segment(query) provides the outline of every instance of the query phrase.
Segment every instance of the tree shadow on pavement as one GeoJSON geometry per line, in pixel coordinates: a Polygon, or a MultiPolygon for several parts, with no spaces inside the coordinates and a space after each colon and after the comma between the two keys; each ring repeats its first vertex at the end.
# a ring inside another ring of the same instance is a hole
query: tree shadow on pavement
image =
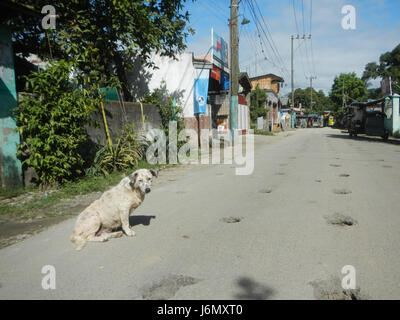
{"type": "Polygon", "coordinates": [[[384,139],[380,137],[370,136],[362,136],[358,135],[357,137],[350,137],[347,135],[332,134],[328,134],[327,137],[332,138],[337,138],[347,140],[357,141],[361,141],[377,143],[383,143],[396,145],[400,145],[400,140],[391,138],[391,137],[387,140],[382,140],[384,139]]]}
{"type": "Polygon", "coordinates": [[[236,294],[235,295],[235,299],[244,300],[265,300],[270,298],[274,293],[273,289],[257,282],[247,277],[242,277],[237,280],[237,284],[242,291],[236,294]]]}
{"type": "Polygon", "coordinates": [[[146,226],[150,225],[151,219],[155,219],[157,217],[153,215],[152,216],[138,215],[133,215],[129,217],[129,221],[130,227],[131,227],[142,224],[142,225],[146,226]]]}

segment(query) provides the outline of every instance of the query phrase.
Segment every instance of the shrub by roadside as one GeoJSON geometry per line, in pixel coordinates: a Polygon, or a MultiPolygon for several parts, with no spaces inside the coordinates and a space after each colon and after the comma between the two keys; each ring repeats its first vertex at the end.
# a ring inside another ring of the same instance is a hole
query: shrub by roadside
{"type": "Polygon", "coordinates": [[[261,130],[255,129],[254,132],[254,134],[258,135],[273,136],[274,136],[274,133],[270,131],[265,130],[261,130]]]}

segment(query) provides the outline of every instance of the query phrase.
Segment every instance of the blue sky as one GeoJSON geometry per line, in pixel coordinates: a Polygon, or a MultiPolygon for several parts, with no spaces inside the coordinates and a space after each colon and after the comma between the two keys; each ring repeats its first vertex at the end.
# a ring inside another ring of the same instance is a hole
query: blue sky
{"type": "MultiPolygon", "coordinates": [[[[302,36],[304,30],[307,36],[310,32],[310,9],[312,3],[311,26],[312,40],[295,40],[294,44],[295,50],[294,60],[295,78],[295,87],[309,87],[308,77],[313,76],[318,78],[312,82],[316,90],[322,89],[327,93],[331,87],[334,77],[342,72],[356,72],[358,76],[362,75],[365,64],[372,61],[378,61],[380,54],[393,49],[400,41],[400,0],[284,0],[280,1],[266,0],[251,0],[257,3],[261,13],[268,27],[264,29],[273,45],[276,55],[270,46],[260,30],[261,40],[260,39],[248,5],[249,0],[242,0],[240,4],[240,22],[245,16],[251,23],[240,27],[239,59],[241,71],[246,71],[252,76],[268,73],[274,73],[283,77],[286,85],[283,89],[283,93],[290,92],[290,36],[298,33],[302,36]],[[356,30],[344,30],[340,24],[344,16],[341,11],[344,5],[353,5],[356,10],[356,30]],[[296,27],[294,11],[296,15],[297,23],[296,27]]],[[[230,0],[198,0],[193,3],[189,0],[186,7],[191,15],[191,26],[196,30],[196,34],[188,39],[188,51],[192,51],[196,55],[205,54],[210,46],[211,38],[210,31],[213,27],[215,32],[229,41],[228,19],[230,14],[230,0]]],[[[377,87],[380,82],[376,81],[371,84],[377,87]]]]}

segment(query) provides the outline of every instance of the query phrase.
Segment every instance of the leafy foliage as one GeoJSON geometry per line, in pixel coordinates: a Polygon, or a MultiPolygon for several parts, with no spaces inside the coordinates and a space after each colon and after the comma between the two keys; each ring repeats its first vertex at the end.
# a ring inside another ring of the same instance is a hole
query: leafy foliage
{"type": "Polygon", "coordinates": [[[169,121],[177,121],[178,128],[178,132],[184,128],[184,124],[182,118],[182,114],[183,110],[180,106],[181,102],[181,96],[178,92],[170,93],[166,87],[165,82],[161,82],[160,88],[156,88],[152,93],[145,95],[142,101],[144,103],[154,104],[154,105],[158,106],[161,119],[162,128],[168,138],[169,128],[169,121]]]}
{"type": "Polygon", "coordinates": [[[256,122],[258,117],[261,117],[266,115],[266,108],[265,110],[267,96],[264,90],[260,89],[258,85],[257,85],[256,89],[251,92],[250,114],[250,117],[253,122],[256,122]]]}
{"type": "Polygon", "coordinates": [[[261,130],[255,129],[254,132],[255,135],[261,135],[270,136],[274,136],[274,133],[270,131],[266,130],[261,130]]]}
{"type": "MultiPolygon", "coordinates": [[[[126,70],[133,69],[133,56],[139,59],[145,64],[151,65],[149,58],[152,52],[172,57],[178,52],[186,48],[185,39],[194,32],[188,25],[189,13],[183,11],[183,6],[186,0],[117,0],[60,0],[52,3],[58,16],[55,30],[49,29],[46,34],[41,28],[41,17],[14,16],[8,23],[15,39],[15,52],[27,55],[33,52],[44,58],[67,59],[74,58],[79,62],[78,69],[92,78],[100,78],[104,75],[107,79],[112,75],[116,75],[122,84],[125,100],[131,100],[132,96],[127,86],[126,70]]],[[[13,0],[13,2],[29,7],[40,13],[43,6],[49,4],[47,0],[13,0]]]]}
{"type": "MultiPolygon", "coordinates": [[[[392,51],[382,54],[379,59],[379,63],[375,62],[371,62],[366,65],[362,78],[368,85],[368,81],[372,79],[382,78],[386,78],[390,76],[392,79],[395,90],[400,91],[400,43],[392,51]]],[[[377,92],[371,91],[372,95],[377,92]]]]}
{"type": "Polygon", "coordinates": [[[74,64],[61,60],[58,62],[50,64],[46,70],[32,73],[27,79],[26,90],[31,94],[20,102],[16,111],[17,124],[22,140],[18,148],[17,156],[21,159],[23,165],[34,168],[38,176],[37,183],[46,186],[50,184],[65,182],[83,174],[83,167],[85,162],[82,151],[87,141],[86,131],[84,127],[89,121],[89,117],[101,97],[96,96],[96,88],[91,87],[81,90],[75,89],[73,83],[67,80],[74,64]]]}
{"type": "MultiPolygon", "coordinates": [[[[300,102],[306,113],[313,113],[322,114],[326,110],[332,110],[332,105],[331,100],[325,94],[322,90],[317,91],[313,89],[312,97],[313,101],[313,105],[311,109],[311,97],[310,88],[303,89],[299,88],[294,91],[294,98],[296,107],[300,102]]],[[[289,95],[290,97],[290,92],[289,95]]]]}
{"type": "MultiPolygon", "coordinates": [[[[169,124],[172,120],[177,122],[177,133],[179,137],[180,131],[184,129],[184,123],[182,119],[182,114],[183,110],[180,106],[181,102],[181,93],[177,92],[170,93],[167,89],[165,82],[162,82],[160,88],[156,88],[152,93],[146,95],[142,101],[142,102],[152,104],[158,106],[161,119],[162,130],[163,130],[166,137],[167,149],[168,151],[169,143],[169,124]]],[[[185,141],[178,141],[177,145],[178,149],[187,142],[185,141]]],[[[166,156],[168,161],[169,152],[167,152],[166,156]]]]}
{"type": "Polygon", "coordinates": [[[330,98],[334,104],[332,112],[333,111],[337,113],[341,111],[342,101],[342,90],[344,86],[344,91],[346,105],[356,101],[366,101],[367,95],[366,84],[354,73],[343,73],[335,77],[330,94],[330,98]]]}
{"type": "Polygon", "coordinates": [[[96,155],[92,166],[87,171],[88,174],[95,175],[101,173],[105,175],[109,174],[115,171],[123,171],[136,166],[139,161],[143,158],[143,151],[138,139],[132,123],[127,123],[117,138],[111,149],[108,145],[106,145],[99,149],[96,155]]]}

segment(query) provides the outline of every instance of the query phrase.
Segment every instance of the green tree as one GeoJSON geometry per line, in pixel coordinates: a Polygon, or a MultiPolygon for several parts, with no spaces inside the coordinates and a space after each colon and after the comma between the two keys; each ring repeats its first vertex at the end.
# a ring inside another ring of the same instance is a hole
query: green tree
{"type": "MultiPolygon", "coordinates": [[[[189,13],[183,11],[183,6],[186,0],[61,0],[50,3],[55,7],[57,16],[56,23],[56,29],[45,32],[41,28],[41,20],[44,15],[36,17],[17,16],[6,22],[11,28],[15,41],[15,52],[24,54],[36,53],[43,58],[69,59],[74,58],[79,62],[78,69],[88,76],[95,83],[104,75],[106,80],[112,75],[116,75],[121,83],[125,99],[129,101],[133,98],[127,85],[126,70],[132,69],[134,58],[141,60],[143,65],[151,65],[150,53],[155,52],[161,55],[173,57],[176,53],[186,48],[185,39],[193,31],[188,24],[189,20],[189,13]]],[[[13,0],[13,2],[29,7],[40,13],[43,6],[49,4],[47,0],[13,0]]]]}
{"type": "MultiPolygon", "coordinates": [[[[379,64],[376,62],[371,62],[366,65],[362,78],[367,84],[371,79],[384,78],[391,77],[395,88],[400,91],[400,43],[391,51],[382,54],[379,59],[379,64]]],[[[371,92],[373,94],[377,92],[371,92]]]]}
{"type": "Polygon", "coordinates": [[[79,91],[68,79],[72,66],[70,62],[61,60],[56,63],[51,63],[45,71],[32,73],[27,82],[26,91],[31,93],[20,102],[16,111],[17,126],[22,139],[18,147],[17,155],[21,160],[23,165],[34,168],[38,176],[37,183],[45,186],[57,183],[62,183],[84,174],[85,156],[88,150],[88,140],[84,125],[89,122],[89,116],[101,99],[97,94],[97,87],[87,88],[79,91]]]}
{"type": "MultiPolygon", "coordinates": [[[[294,93],[295,105],[297,106],[300,102],[306,113],[315,113],[322,114],[324,110],[329,110],[331,102],[329,98],[325,94],[322,90],[316,91],[313,87],[312,92],[313,105],[311,109],[311,95],[310,88],[304,88],[306,89],[297,88],[294,93]]],[[[291,95],[289,92],[289,97],[291,95]]]]}
{"type": "Polygon", "coordinates": [[[265,91],[259,88],[258,84],[256,88],[256,89],[252,91],[251,92],[250,115],[251,121],[256,122],[258,117],[266,116],[266,103],[267,95],[265,91]]]}
{"type": "Polygon", "coordinates": [[[307,93],[306,89],[297,88],[294,92],[294,96],[295,106],[298,107],[301,103],[302,108],[309,108],[310,104],[310,95],[309,90],[307,93]]]}
{"type": "Polygon", "coordinates": [[[330,98],[333,104],[332,107],[332,111],[336,113],[340,113],[344,110],[341,109],[342,105],[342,92],[344,93],[345,101],[347,105],[355,101],[365,101],[367,97],[367,93],[366,86],[365,82],[358,78],[355,73],[343,73],[333,79],[334,80],[330,94],[330,98]]]}
{"type": "Polygon", "coordinates": [[[380,77],[379,66],[376,62],[371,62],[366,65],[362,76],[362,80],[366,82],[366,83],[368,87],[368,81],[371,79],[375,79],[379,77],[380,77]]]}
{"type": "Polygon", "coordinates": [[[330,99],[323,91],[324,90],[319,90],[316,94],[317,98],[316,99],[316,104],[315,108],[317,112],[317,113],[322,115],[325,110],[329,110],[332,109],[332,103],[330,99]]]}

